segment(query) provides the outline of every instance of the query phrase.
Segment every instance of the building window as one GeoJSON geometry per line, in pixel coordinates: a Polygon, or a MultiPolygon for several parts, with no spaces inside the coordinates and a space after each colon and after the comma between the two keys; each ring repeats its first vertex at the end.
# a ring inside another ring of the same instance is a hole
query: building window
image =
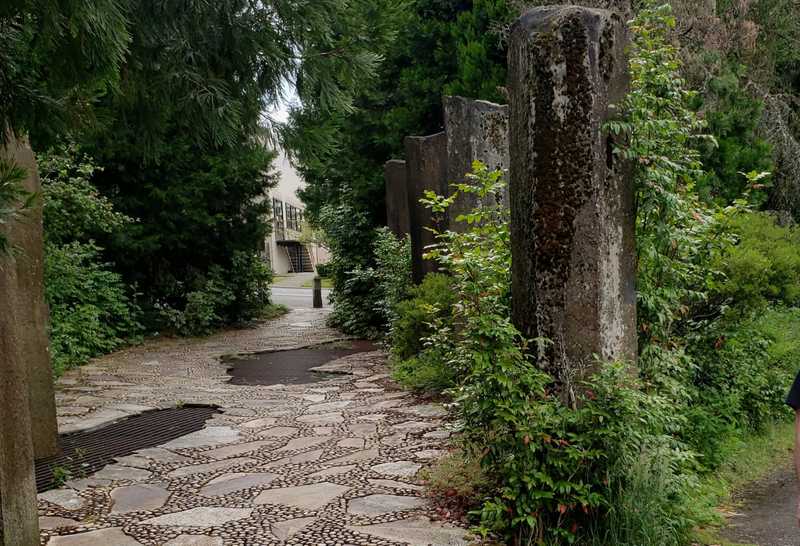
{"type": "Polygon", "coordinates": [[[279,200],[273,197],[273,229],[276,235],[279,240],[284,238],[284,212],[283,203],[279,200]]]}

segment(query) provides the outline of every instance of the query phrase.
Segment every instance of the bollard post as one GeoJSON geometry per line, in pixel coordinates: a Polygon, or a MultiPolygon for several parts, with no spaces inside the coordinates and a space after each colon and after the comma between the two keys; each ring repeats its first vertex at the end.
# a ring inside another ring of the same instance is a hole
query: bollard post
{"type": "Polygon", "coordinates": [[[318,275],[314,277],[313,284],[313,308],[323,308],[322,292],[322,288],[321,277],[318,275]]]}

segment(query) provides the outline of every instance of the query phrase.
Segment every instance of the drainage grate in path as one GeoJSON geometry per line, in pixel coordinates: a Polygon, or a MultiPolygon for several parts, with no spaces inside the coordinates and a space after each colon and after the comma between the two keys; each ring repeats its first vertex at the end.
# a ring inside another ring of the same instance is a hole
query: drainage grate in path
{"type": "Polygon", "coordinates": [[[357,340],[353,341],[324,344],[301,349],[265,352],[251,355],[232,357],[224,361],[232,367],[227,371],[231,376],[229,384],[244,385],[303,384],[329,379],[334,374],[313,372],[310,368],[317,367],[342,357],[358,353],[376,350],[376,346],[370,341],[357,340]]]}
{"type": "Polygon", "coordinates": [[[90,431],[62,435],[59,439],[62,450],[60,455],[36,461],[36,475],[37,489],[39,493],[56,487],[56,482],[66,477],[79,478],[90,474],[113,462],[117,458],[129,455],[138,450],[154,447],[203,428],[205,423],[210,417],[219,412],[217,408],[210,406],[188,406],[151,411],[90,431]]]}

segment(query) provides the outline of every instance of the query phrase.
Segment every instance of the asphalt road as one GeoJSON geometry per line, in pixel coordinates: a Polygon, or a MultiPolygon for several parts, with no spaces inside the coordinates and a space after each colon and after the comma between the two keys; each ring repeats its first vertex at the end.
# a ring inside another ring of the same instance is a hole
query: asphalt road
{"type": "MultiPolygon", "coordinates": [[[[311,288],[292,288],[271,286],[272,299],[272,303],[285,305],[291,309],[313,308],[313,296],[311,288]]],[[[328,298],[330,291],[329,289],[322,289],[323,303],[323,307],[329,307],[328,298]]]]}

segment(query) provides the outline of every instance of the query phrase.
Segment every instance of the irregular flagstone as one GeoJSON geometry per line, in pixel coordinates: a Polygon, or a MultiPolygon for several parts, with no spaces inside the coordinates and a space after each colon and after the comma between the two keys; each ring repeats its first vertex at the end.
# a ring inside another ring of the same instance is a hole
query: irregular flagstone
{"type": "Polygon", "coordinates": [[[304,394],[303,396],[302,394],[302,399],[308,401],[316,403],[322,402],[326,399],[324,394],[304,394]]]}
{"type": "Polygon", "coordinates": [[[133,467],[141,469],[147,469],[153,461],[146,457],[136,454],[126,456],[117,458],[114,461],[118,464],[124,466],[133,467]]]}
{"type": "Polygon", "coordinates": [[[196,535],[182,534],[175,538],[164,543],[164,546],[223,546],[225,541],[220,537],[214,537],[202,535],[196,535]]]}
{"type": "Polygon", "coordinates": [[[353,436],[364,437],[373,435],[377,433],[377,426],[373,423],[352,423],[347,425],[348,429],[353,436]]]}
{"type": "Polygon", "coordinates": [[[322,449],[307,452],[284,458],[264,464],[260,468],[272,468],[301,463],[312,462],[319,460],[324,452],[324,450],[322,449]]]}
{"type": "Polygon", "coordinates": [[[208,482],[198,493],[203,496],[223,496],[233,492],[269,484],[278,476],[276,474],[266,473],[230,473],[215,478],[208,482]]]}
{"type": "Polygon", "coordinates": [[[380,439],[381,443],[392,446],[399,445],[405,443],[407,435],[404,433],[397,433],[392,435],[384,437],[380,439]]]}
{"type": "Polygon", "coordinates": [[[223,413],[228,416],[243,417],[252,417],[256,415],[255,410],[247,408],[239,408],[233,407],[235,408],[226,408],[223,413]]]}
{"type": "Polygon", "coordinates": [[[371,461],[379,456],[379,451],[375,448],[356,452],[351,454],[333,459],[325,462],[332,464],[343,464],[350,463],[371,461]]]}
{"type": "Polygon", "coordinates": [[[265,428],[274,425],[278,420],[274,417],[265,417],[248,421],[240,425],[243,428],[250,429],[254,429],[265,428]]]}
{"type": "Polygon", "coordinates": [[[191,458],[177,454],[166,449],[160,448],[149,448],[145,449],[139,450],[135,454],[146,457],[149,459],[163,463],[180,463],[193,460],[191,458]]]}
{"type": "Polygon", "coordinates": [[[428,450],[423,450],[415,452],[414,455],[417,459],[428,461],[431,460],[435,460],[444,456],[448,453],[445,450],[431,449],[428,450]]]}
{"type": "Polygon", "coordinates": [[[306,409],[307,413],[323,413],[343,409],[351,405],[352,401],[344,400],[312,405],[306,409]]]}
{"type": "Polygon", "coordinates": [[[327,482],[317,484],[266,490],[259,494],[253,501],[255,505],[272,504],[279,504],[312,510],[321,508],[350,489],[350,487],[327,482]]]}
{"type": "Polygon", "coordinates": [[[299,429],[292,427],[276,427],[265,430],[260,433],[262,437],[275,437],[277,438],[291,436],[297,433],[299,429]]]}
{"type": "Polygon", "coordinates": [[[377,414],[371,414],[358,416],[356,419],[376,422],[377,421],[385,420],[388,415],[384,413],[379,413],[377,414]]]}
{"type": "Polygon", "coordinates": [[[378,412],[382,410],[395,408],[404,404],[404,400],[385,400],[373,404],[365,409],[368,411],[373,411],[378,412]]]}
{"type": "Polygon", "coordinates": [[[325,477],[339,475],[346,473],[358,467],[354,464],[352,465],[337,466],[330,468],[326,469],[310,474],[309,477],[325,477]]]}
{"type": "Polygon", "coordinates": [[[45,530],[52,530],[62,528],[70,528],[79,526],[80,522],[72,519],[60,517],[48,516],[39,517],[39,528],[45,530]]]}
{"type": "Polygon", "coordinates": [[[433,428],[438,426],[440,424],[437,422],[415,421],[409,421],[394,425],[391,428],[397,431],[402,432],[421,432],[427,429],[433,428]]]}
{"type": "Polygon", "coordinates": [[[328,436],[333,434],[335,430],[334,427],[316,427],[313,429],[315,435],[328,436]]]}
{"type": "Polygon", "coordinates": [[[311,517],[306,518],[299,518],[273,523],[271,525],[271,530],[274,536],[280,540],[287,540],[300,531],[316,521],[317,518],[311,517]]]}
{"type": "Polygon", "coordinates": [[[365,440],[362,438],[345,438],[336,443],[338,447],[351,448],[356,448],[363,449],[365,445],[365,440]]]}
{"type": "Polygon", "coordinates": [[[86,415],[80,420],[60,428],[59,432],[64,434],[82,431],[89,431],[112,423],[130,417],[129,413],[117,410],[103,409],[86,415]]]}
{"type": "Polygon", "coordinates": [[[65,486],[79,491],[84,491],[91,488],[104,487],[111,484],[111,480],[91,478],[81,478],[74,480],[70,480],[65,483],[65,486]]]}
{"type": "Polygon", "coordinates": [[[305,449],[309,447],[314,447],[327,442],[332,438],[329,436],[309,436],[305,437],[301,437],[290,440],[285,446],[277,450],[277,452],[293,451],[296,450],[305,449]]]}
{"type": "Polygon", "coordinates": [[[142,481],[152,477],[152,472],[138,468],[113,464],[105,467],[99,471],[94,473],[92,477],[96,479],[102,479],[116,481],[121,481],[125,480],[132,481],[142,481]]]}
{"type": "Polygon", "coordinates": [[[113,490],[110,495],[113,502],[111,514],[124,514],[132,512],[145,511],[151,511],[162,507],[166,502],[170,494],[166,489],[153,485],[142,484],[132,486],[120,487],[113,490]]]}
{"type": "Polygon", "coordinates": [[[38,495],[38,499],[44,500],[68,510],[76,510],[84,506],[85,502],[85,499],[78,495],[77,491],[71,489],[61,488],[47,491],[38,495]]]}
{"type": "Polygon", "coordinates": [[[446,409],[439,405],[431,404],[424,405],[419,405],[397,410],[403,413],[416,415],[420,417],[436,418],[446,416],[448,413],[446,409]]]}
{"type": "Polygon", "coordinates": [[[274,445],[274,441],[254,441],[241,444],[237,444],[226,446],[203,452],[202,455],[214,459],[224,459],[230,457],[234,457],[258,450],[269,445],[274,445]]]}
{"type": "Polygon", "coordinates": [[[344,416],[340,413],[324,413],[326,414],[312,415],[304,415],[297,417],[297,421],[299,421],[311,425],[321,425],[336,424],[344,422],[344,416]]]}
{"type": "Polygon", "coordinates": [[[417,497],[413,497],[397,495],[376,494],[363,497],[354,498],[348,501],[348,513],[360,515],[374,515],[418,509],[422,507],[426,504],[425,500],[417,497]]]}
{"type": "Polygon", "coordinates": [[[403,489],[417,491],[423,491],[425,488],[422,486],[411,484],[404,482],[386,479],[368,479],[368,482],[372,485],[377,487],[381,487],[393,489],[403,489]]]}
{"type": "Polygon", "coordinates": [[[423,438],[432,439],[446,439],[450,437],[451,433],[445,430],[436,430],[423,434],[423,438]]]}
{"type": "Polygon", "coordinates": [[[124,533],[121,528],[117,527],[64,536],[57,536],[50,539],[47,544],[49,546],[134,546],[142,546],[139,542],[124,533]]]}
{"type": "Polygon", "coordinates": [[[380,474],[402,477],[413,477],[421,469],[422,465],[408,461],[397,461],[376,465],[371,467],[372,470],[380,474]]]}
{"type": "Polygon", "coordinates": [[[160,447],[170,449],[195,448],[233,443],[241,439],[240,433],[237,429],[226,426],[216,426],[214,427],[207,427],[201,430],[185,435],[160,446],[160,447]]]}
{"type": "Polygon", "coordinates": [[[230,468],[236,466],[254,462],[254,459],[244,458],[235,458],[209,463],[199,464],[182,467],[169,472],[167,476],[171,478],[178,478],[196,474],[200,474],[217,471],[230,468]]]}
{"type": "Polygon", "coordinates": [[[108,407],[111,409],[114,409],[128,413],[133,414],[138,414],[147,412],[152,411],[156,409],[155,407],[136,404],[124,403],[122,404],[114,404],[108,407]]]}
{"type": "Polygon", "coordinates": [[[366,534],[388,540],[406,543],[410,546],[465,546],[469,544],[466,531],[456,527],[443,525],[423,517],[385,523],[360,526],[348,526],[347,529],[354,532],[366,534]]]}
{"type": "Polygon", "coordinates": [[[58,416],[78,416],[83,415],[91,411],[90,407],[80,406],[61,406],[57,408],[57,412],[58,416]]]}
{"type": "Polygon", "coordinates": [[[183,527],[211,527],[220,526],[232,521],[249,518],[253,510],[249,508],[200,507],[178,512],[164,515],[148,519],[141,522],[144,525],[174,526],[183,527]]]}

